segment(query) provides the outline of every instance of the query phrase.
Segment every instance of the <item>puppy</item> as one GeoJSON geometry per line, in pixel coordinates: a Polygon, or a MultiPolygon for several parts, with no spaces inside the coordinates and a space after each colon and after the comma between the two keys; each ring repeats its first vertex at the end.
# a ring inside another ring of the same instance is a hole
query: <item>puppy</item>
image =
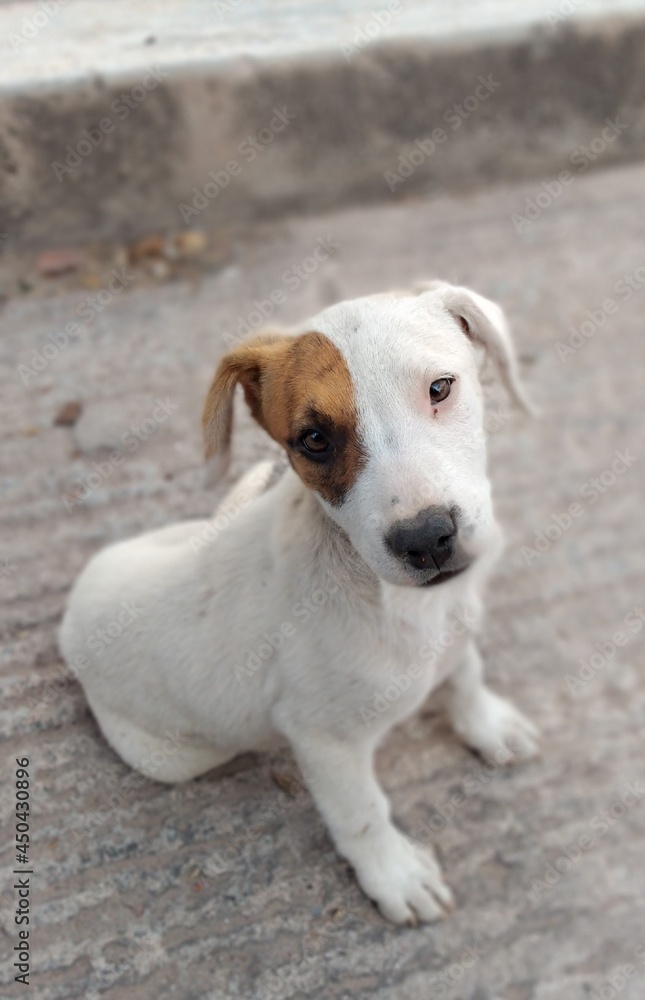
{"type": "Polygon", "coordinates": [[[73,589],[59,638],[63,655],[79,679],[105,737],[125,762],[164,782],[185,782],[242,752],[290,745],[339,853],[352,865],[362,888],[393,923],[434,921],[452,907],[452,897],[430,848],[413,843],[391,822],[389,804],[374,774],[374,751],[390,729],[416,711],[432,691],[445,682],[447,712],[456,732],[471,748],[498,762],[530,757],[536,750],[536,730],[522,714],[486,686],[473,634],[481,614],[481,591],[501,548],[487,475],[479,348],[487,350],[514,399],[528,408],[506,324],[499,306],[464,288],[434,282],[415,292],[376,295],[335,305],[289,333],[262,333],[231,351],[219,365],[205,403],[204,426],[208,457],[222,460],[229,452],[235,387],[240,383],[254,419],[285,449],[288,462],[278,474],[266,461],[248,472],[227,497],[212,520],[179,524],[110,546],[92,559],[73,589]],[[97,644],[100,629],[113,640],[97,644]]]}

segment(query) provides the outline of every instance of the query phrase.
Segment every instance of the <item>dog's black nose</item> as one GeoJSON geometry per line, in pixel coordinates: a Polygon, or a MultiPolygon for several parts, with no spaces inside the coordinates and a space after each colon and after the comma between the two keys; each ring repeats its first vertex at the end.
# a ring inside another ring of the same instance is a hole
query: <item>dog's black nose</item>
{"type": "Polygon", "coordinates": [[[447,508],[433,506],[419,512],[415,517],[397,522],[386,535],[386,543],[397,558],[416,569],[440,569],[448,560],[454,551],[456,534],[457,529],[453,517],[447,508]]]}

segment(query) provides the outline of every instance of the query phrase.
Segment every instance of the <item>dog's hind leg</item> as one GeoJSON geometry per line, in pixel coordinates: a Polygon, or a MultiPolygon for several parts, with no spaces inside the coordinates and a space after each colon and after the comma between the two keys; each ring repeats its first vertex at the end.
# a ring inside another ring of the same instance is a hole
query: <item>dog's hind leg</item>
{"type": "Polygon", "coordinates": [[[169,728],[163,734],[152,734],[125,718],[90,701],[91,708],[107,741],[125,762],[151,779],[164,783],[177,783],[187,781],[224,763],[237,754],[189,737],[178,729],[169,728]]]}
{"type": "Polygon", "coordinates": [[[450,720],[455,731],[465,744],[493,763],[504,765],[533,757],[538,751],[538,729],[511,702],[493,692],[484,681],[482,659],[474,641],[470,641],[459,664],[446,682],[446,706],[450,720]]]}

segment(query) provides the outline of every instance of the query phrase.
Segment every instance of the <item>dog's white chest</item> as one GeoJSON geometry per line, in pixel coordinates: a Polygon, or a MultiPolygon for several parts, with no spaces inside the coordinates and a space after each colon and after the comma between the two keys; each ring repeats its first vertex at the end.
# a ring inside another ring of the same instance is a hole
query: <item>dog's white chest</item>
{"type": "Polygon", "coordinates": [[[357,637],[355,652],[359,663],[363,665],[361,682],[356,684],[354,695],[354,713],[363,725],[386,730],[415,711],[435,688],[449,676],[469,633],[463,621],[464,616],[448,601],[425,598],[418,600],[415,591],[399,592],[384,601],[380,627],[357,637]]]}

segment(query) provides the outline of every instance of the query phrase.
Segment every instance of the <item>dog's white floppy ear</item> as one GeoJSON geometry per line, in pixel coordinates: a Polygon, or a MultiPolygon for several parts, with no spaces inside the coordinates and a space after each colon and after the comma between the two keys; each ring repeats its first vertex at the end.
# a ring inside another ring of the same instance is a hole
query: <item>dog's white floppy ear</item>
{"type": "Polygon", "coordinates": [[[439,282],[433,282],[425,285],[425,291],[437,294],[445,308],[452,314],[472,341],[483,345],[494,362],[507,389],[519,406],[532,416],[538,416],[538,411],[526,393],[520,377],[516,353],[506,318],[502,310],[497,304],[465,287],[439,282]]]}
{"type": "Polygon", "coordinates": [[[262,402],[263,380],[268,370],[281,360],[289,340],[284,334],[262,334],[242,344],[224,356],[218,367],[206,398],[202,419],[206,454],[211,479],[225,471],[229,462],[233,415],[234,391],[238,383],[242,385],[247,403],[254,418],[263,425],[262,402]]]}

